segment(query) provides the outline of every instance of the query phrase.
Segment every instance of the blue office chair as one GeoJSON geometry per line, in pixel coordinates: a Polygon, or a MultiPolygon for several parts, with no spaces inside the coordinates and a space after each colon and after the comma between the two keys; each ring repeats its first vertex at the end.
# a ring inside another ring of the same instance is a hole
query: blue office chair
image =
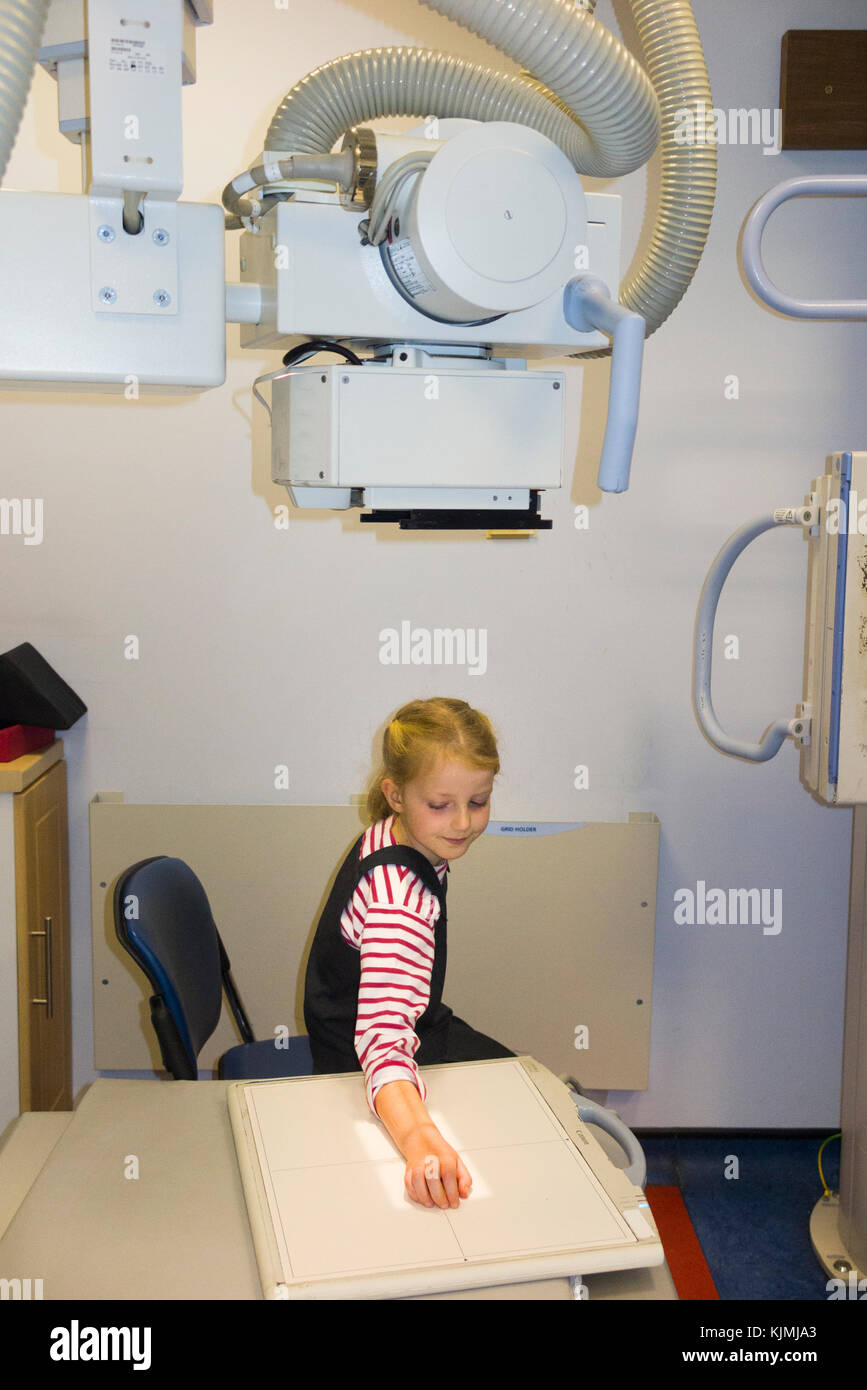
{"type": "Polygon", "coordinates": [[[120,875],[115,885],[113,906],[116,937],[147,976],[154,991],[149,1007],[164,1065],[174,1079],[197,1080],[197,1055],[216,1029],[221,1014],[223,988],[244,1042],[222,1054],[217,1072],[221,1079],[255,1079],[313,1074],[312,1056],[307,1036],[256,1042],[230,972],[230,963],[216,927],[203,886],[190,867],[180,859],[158,856],[135,863],[120,875]]]}

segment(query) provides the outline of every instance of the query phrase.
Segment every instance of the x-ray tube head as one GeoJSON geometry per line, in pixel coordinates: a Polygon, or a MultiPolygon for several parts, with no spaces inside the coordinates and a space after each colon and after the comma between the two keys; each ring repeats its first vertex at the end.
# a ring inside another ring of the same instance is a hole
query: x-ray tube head
{"type": "Polygon", "coordinates": [[[428,163],[405,180],[395,198],[381,252],[393,285],[414,308],[442,322],[469,323],[532,307],[556,292],[570,276],[577,248],[587,242],[587,211],[581,180],[562,151],[546,137],[529,128],[508,122],[491,122],[464,131],[443,143],[428,163]]]}

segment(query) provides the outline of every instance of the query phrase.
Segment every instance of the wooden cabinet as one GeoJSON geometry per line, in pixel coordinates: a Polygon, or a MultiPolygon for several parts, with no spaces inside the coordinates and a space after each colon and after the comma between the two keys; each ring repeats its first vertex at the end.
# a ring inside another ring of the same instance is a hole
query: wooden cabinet
{"type": "Polygon", "coordinates": [[[69,920],[68,829],[66,765],[62,757],[13,795],[14,893],[17,952],[18,1075],[20,1111],[72,1109],[69,920]]]}

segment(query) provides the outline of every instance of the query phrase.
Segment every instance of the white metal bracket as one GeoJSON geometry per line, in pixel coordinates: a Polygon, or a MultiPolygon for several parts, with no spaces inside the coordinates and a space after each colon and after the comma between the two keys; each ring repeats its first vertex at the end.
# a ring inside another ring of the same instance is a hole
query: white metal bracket
{"type": "Polygon", "coordinates": [[[138,234],[130,235],[123,228],[124,199],[90,196],[90,224],[91,307],[97,312],[113,314],[141,314],[166,317],[178,313],[178,209],[175,201],[157,201],[145,196],[140,206],[144,224],[138,234]]]}

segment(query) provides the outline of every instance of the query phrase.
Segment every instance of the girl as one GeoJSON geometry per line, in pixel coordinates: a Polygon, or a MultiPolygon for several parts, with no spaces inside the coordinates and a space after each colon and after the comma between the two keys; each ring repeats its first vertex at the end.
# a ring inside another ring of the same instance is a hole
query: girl
{"type": "Polygon", "coordinates": [[[442,1001],[446,961],[446,886],[450,863],[463,857],[488,824],[493,781],[500,768],[495,737],[488,719],[462,700],[435,698],[405,704],[388,725],[383,738],[382,762],[366,798],[370,828],[354,843],[340,870],[315,933],[306,974],[304,1012],[316,1074],[363,1070],[368,1106],[383,1122],[406,1160],[405,1187],[411,1198],[426,1206],[455,1207],[470,1194],[472,1179],[463,1162],[434,1125],[424,1105],[427,1093],[417,1067],[431,1064],[514,1056],[513,1052],[459,1020],[442,1001]]]}

